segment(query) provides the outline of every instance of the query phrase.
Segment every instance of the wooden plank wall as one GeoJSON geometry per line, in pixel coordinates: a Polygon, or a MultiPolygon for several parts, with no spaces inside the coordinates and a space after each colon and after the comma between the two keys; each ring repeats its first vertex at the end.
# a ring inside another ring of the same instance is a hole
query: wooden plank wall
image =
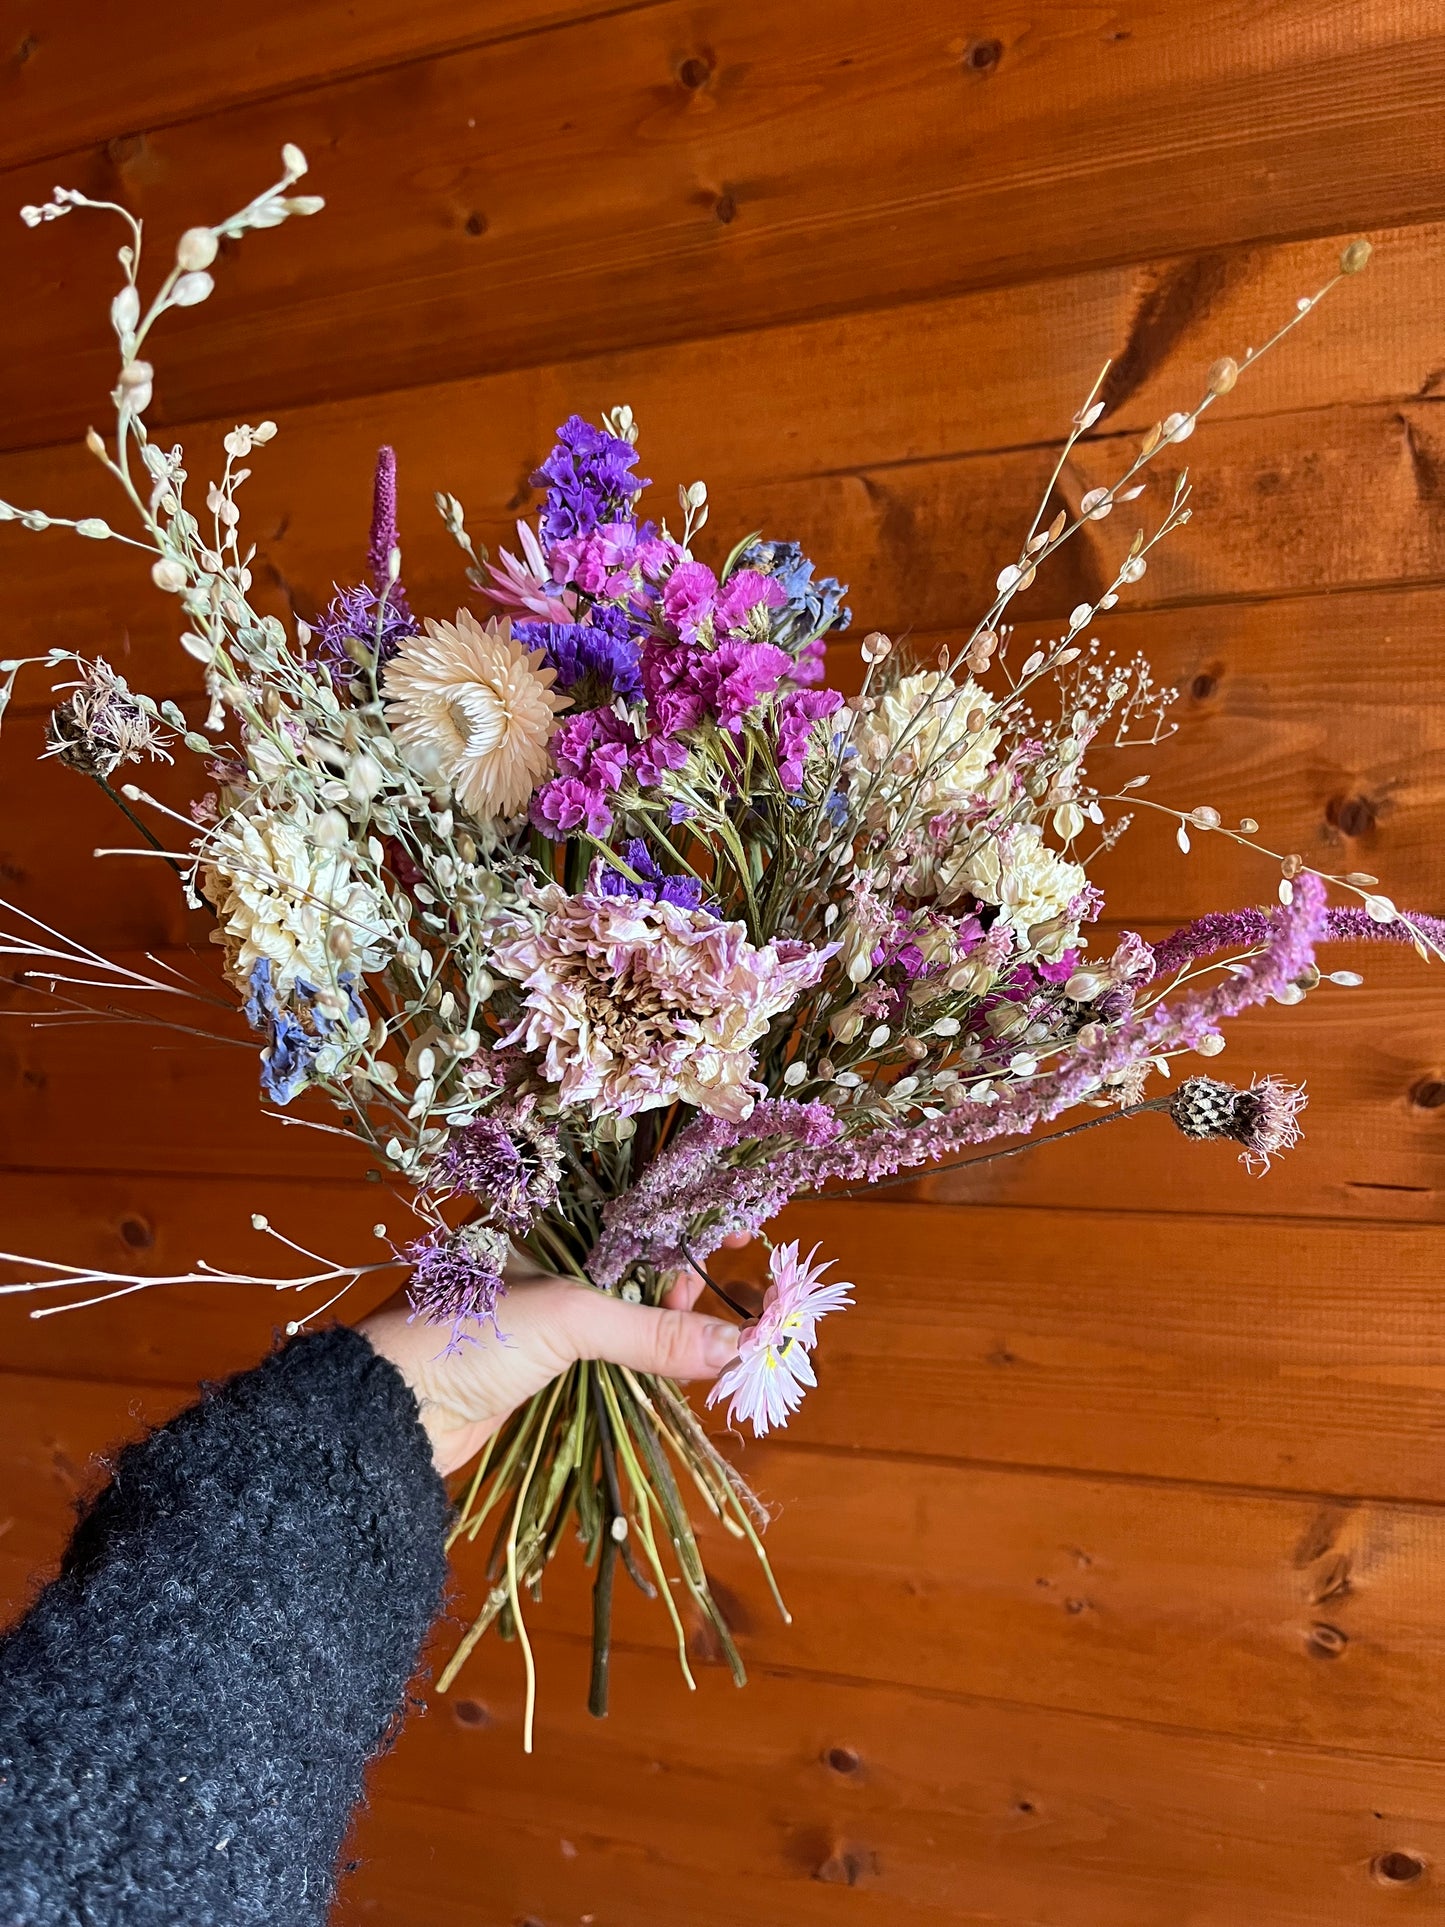
{"type": "MultiPolygon", "coordinates": [[[[145,212],[161,242],[253,190],[288,137],[307,148],[327,215],[227,258],[218,297],[169,329],[155,411],[200,453],[232,419],[274,415],[284,431],[247,488],[269,594],[307,613],[360,561],[371,453],[384,438],[400,449],[407,573],[416,602],[445,610],[458,578],[429,493],[452,488],[490,541],[532,500],[525,479],[561,414],[631,401],[664,502],[680,479],[709,478],[717,548],[760,521],[854,582],[858,623],[936,640],[976,609],[1050,460],[1048,445],[1107,356],[1110,414],[1063,483],[1076,496],[1222,352],[1258,342],[1357,231],[1379,243],[1376,263],[1235,394],[1189,448],[1200,514],[1153,566],[1115,628],[1184,692],[1161,790],[1260,817],[1281,846],[1385,875],[1401,900],[1445,910],[1438,827],[1445,786],[1445,335],[1445,36],[1434,0],[1129,0],[1112,5],[775,0],[306,0],[223,10],[0,4],[0,208],[74,182],[145,212]]],[[[519,1757],[517,1656],[493,1647],[377,1768],[343,1916],[380,1927],[792,1927],[980,1922],[1009,1927],[1351,1927],[1439,1914],[1445,1852],[1445,1319],[1440,1308],[1445,983],[1404,958],[1370,955],[1367,985],[1242,1025],[1226,1063],[1310,1080],[1307,1143],[1264,1181],[1153,1121],[904,1194],[795,1212],[795,1228],[842,1251],[863,1292],[822,1346],[823,1383],[787,1437],[748,1458],[779,1511],[771,1544],[797,1623],[773,1623],[745,1566],[722,1564],[755,1680],[736,1696],[699,1639],[700,1694],[682,1691],[658,1619],[627,1610],[612,1720],[586,1719],[580,1575],[565,1559],[542,1614],[539,1750],[519,1757]]],[[[256,1207],[345,1249],[375,1217],[375,1194],[327,1140],[258,1117],[246,1062],[13,1023],[0,1030],[0,1208],[7,1244],[114,1263],[242,1259],[256,1207]]],[[[16,1605],[56,1554],[96,1450],[263,1350],[279,1315],[271,1299],[191,1292],[38,1324],[0,1306],[0,1595],[16,1605]]],[[[80,434],[105,403],[108,240],[77,219],[34,234],[0,221],[0,497],[67,510],[97,505],[80,434]]],[[[29,764],[41,719],[17,714],[0,765],[0,875],[7,894],[98,944],[159,952],[204,939],[153,869],[93,864],[111,829],[79,783],[29,764]]],[[[58,641],[102,648],[158,693],[197,694],[166,607],[120,550],[2,530],[0,629],[7,655],[58,641]]],[[[1218,845],[1185,858],[1147,825],[1111,863],[1110,917],[1156,927],[1272,888],[1218,845]]],[[[1066,611],[1118,552],[1111,523],[1033,592],[1030,621],[1066,611]]]]}

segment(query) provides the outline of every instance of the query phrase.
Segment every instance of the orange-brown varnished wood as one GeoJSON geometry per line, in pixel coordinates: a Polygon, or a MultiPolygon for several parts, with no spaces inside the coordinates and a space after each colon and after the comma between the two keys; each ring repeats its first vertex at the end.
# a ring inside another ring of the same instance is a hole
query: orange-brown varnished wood
{"type": "MultiPolygon", "coordinates": [[[[926,660],[986,604],[1070,415],[1106,360],[1108,412],[1060,482],[1064,501],[1108,475],[1155,419],[1192,399],[1213,357],[1261,342],[1361,230],[1377,257],[1221,404],[1138,504],[1147,521],[1187,458],[1198,510],[1098,637],[1178,686],[1177,735],[1153,751],[1095,752],[1100,778],[1154,771],[1147,797],[1259,819],[1264,841],[1327,869],[1376,872],[1399,901],[1445,913],[1445,341],[1445,175],[1438,141],[1445,40],[1429,0],[1130,0],[1110,8],[689,0],[349,0],[215,12],[53,4],[0,10],[0,186],[14,205],[70,181],[144,212],[157,253],[267,180],[283,139],[306,147],[328,213],[223,254],[212,300],[164,325],[153,419],[186,443],[200,493],[232,419],[279,420],[244,494],[265,606],[310,617],[361,565],[375,446],[399,449],[405,578],[418,608],[448,614],[464,586],[430,494],[454,490],[479,541],[507,544],[556,420],[630,402],[658,515],[695,476],[710,483],[709,556],[752,527],[795,538],[852,587],[855,628],[834,650],[834,680],[855,689],[860,634],[881,626],[926,660]]],[[[859,1304],[823,1329],[818,1384],[785,1439],[738,1457],[776,1513],[768,1544],[796,1621],[782,1627],[746,1558],[708,1542],[753,1678],[739,1695],[692,1624],[698,1695],[682,1688],[664,1617],[624,1590],[608,1723],[585,1716],[587,1575],[567,1543],[532,1616],[542,1681],[536,1755],[520,1757],[520,1655],[493,1641],[376,1767],[338,1917],[350,1927],[996,1927],[1368,1927],[1438,1915],[1445,1857],[1445,1163],[1445,978],[1384,947],[1329,952],[1368,981],[1250,1016],[1208,1070],[1239,1083],[1266,1069],[1309,1083],[1304,1143],[1261,1179],[1155,1116],[873,1196],[795,1205],[779,1228],[838,1257],[859,1304]]],[[[0,1247],[159,1276],[214,1263],[290,1271],[251,1213],[337,1258],[378,1257],[407,1217],[359,1151],[257,1107],[255,1038],[205,1048],[170,1032],[27,1027],[0,986],[0,1247]]],[[[0,1618],[33,1595],[107,1449],[267,1350],[297,1303],[268,1290],[181,1285],[42,1320],[0,1295],[0,1618]]],[[[0,221],[0,500],[123,519],[78,438],[106,409],[114,235],[75,216],[34,233],[0,221]]],[[[89,854],[134,836],[83,778],[34,763],[45,705],[32,675],[0,737],[0,896],[134,961],[146,950],[213,983],[216,954],[158,862],[89,854]]],[[[96,649],[157,696],[200,697],[172,603],[120,547],[0,526],[0,654],[96,649]]],[[[1187,859],[1148,811],[1097,871],[1109,894],[1102,940],[1274,894],[1270,864],[1201,833],[1187,859]]],[[[1087,534],[1016,606],[1024,649],[1102,581],[1136,526],[1122,511],[1087,534]]],[[[483,1546],[459,1552],[459,1615],[479,1590],[483,1546]]],[[[717,1260],[744,1292],[762,1276],[752,1251],[717,1260]]],[[[140,776],[182,806],[189,770],[140,776]]]]}

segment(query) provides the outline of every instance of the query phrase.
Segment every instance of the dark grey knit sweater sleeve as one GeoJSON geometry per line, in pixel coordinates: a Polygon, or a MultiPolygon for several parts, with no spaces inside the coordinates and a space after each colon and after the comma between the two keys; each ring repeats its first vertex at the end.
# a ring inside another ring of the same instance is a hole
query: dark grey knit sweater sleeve
{"type": "Polygon", "coordinates": [[[340,1849],[367,1759],[382,1745],[443,1594],[445,1500],[410,1389],[355,1332],[337,1330],[301,1338],[119,1455],[111,1482],[84,1514],[57,1579],[0,1644],[0,1927],[309,1927],[326,1919],[340,1849]]]}

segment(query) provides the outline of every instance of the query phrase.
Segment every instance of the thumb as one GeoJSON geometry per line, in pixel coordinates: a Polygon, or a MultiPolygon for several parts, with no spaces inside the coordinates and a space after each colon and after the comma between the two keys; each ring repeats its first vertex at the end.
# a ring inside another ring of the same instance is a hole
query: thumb
{"type": "Polygon", "coordinates": [[[596,1359],[661,1376],[682,1379],[714,1377],[738,1352],[738,1329],[729,1322],[687,1311],[631,1304],[591,1289],[572,1289],[561,1318],[564,1342],[576,1359],[596,1359]]]}

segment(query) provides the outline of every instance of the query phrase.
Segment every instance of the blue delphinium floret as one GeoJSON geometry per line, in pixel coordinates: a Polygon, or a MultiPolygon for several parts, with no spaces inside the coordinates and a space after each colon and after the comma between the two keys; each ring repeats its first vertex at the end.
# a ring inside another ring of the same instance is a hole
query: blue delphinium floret
{"type": "Polygon", "coordinates": [[[641,646],[636,627],[622,608],[596,605],[583,623],[513,622],[513,635],[524,647],[543,650],[548,664],[557,671],[556,686],[570,693],[575,708],[591,708],[610,703],[617,695],[630,702],[642,698],[641,646]]]}
{"type": "MultiPolygon", "coordinates": [[[[316,1061],[324,1047],[336,1036],[341,1025],[318,1008],[319,993],[315,986],[297,978],[288,997],[280,1000],[275,993],[271,959],[261,957],[252,968],[243,1012],[253,1028],[265,1033],[267,1041],[262,1051],[261,1085],[266,1094],[277,1106],[285,1106],[312,1081],[316,1061]]],[[[363,1022],[367,1013],[356,992],[355,977],[349,974],[340,976],[337,986],[347,995],[352,1022],[363,1022]]]]}
{"type": "Polygon", "coordinates": [[[622,858],[635,875],[631,876],[610,867],[601,871],[600,886],[604,895],[641,901],[666,902],[680,908],[713,912],[713,905],[703,903],[703,885],[697,877],[672,875],[663,872],[642,841],[632,838],[625,846],[622,858]]]}

